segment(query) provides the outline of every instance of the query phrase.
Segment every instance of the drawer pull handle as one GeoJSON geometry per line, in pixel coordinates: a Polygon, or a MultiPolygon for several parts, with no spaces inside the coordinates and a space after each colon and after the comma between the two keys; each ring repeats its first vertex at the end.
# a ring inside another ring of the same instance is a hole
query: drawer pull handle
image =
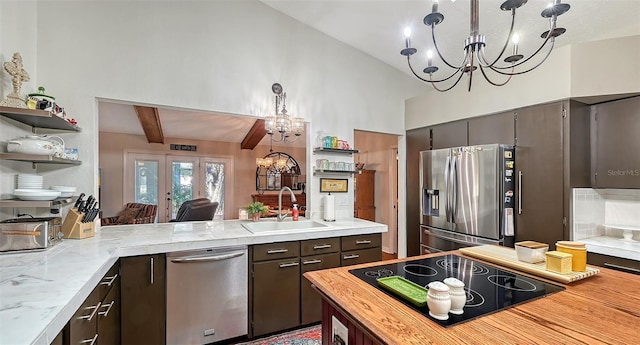
{"type": "Polygon", "coordinates": [[[351,259],[355,259],[361,257],[357,254],[353,254],[351,255],[347,255],[343,256],[343,259],[346,260],[351,259]]]}
{"type": "Polygon", "coordinates": [[[356,245],[365,244],[370,244],[371,242],[371,240],[356,240],[356,245]]]}
{"type": "Polygon", "coordinates": [[[105,308],[106,306],[107,310],[106,311],[100,312],[97,314],[106,317],[108,317],[107,316],[115,302],[113,299],[109,304],[105,304],[100,308],[105,308]]]}
{"type": "Polygon", "coordinates": [[[296,266],[299,266],[299,262],[294,262],[290,263],[284,263],[279,265],[280,268],[284,268],[296,266]]]}
{"type": "Polygon", "coordinates": [[[90,315],[87,315],[78,317],[78,319],[86,319],[87,321],[91,321],[100,307],[101,305],[100,301],[98,304],[94,306],[86,307],[85,310],[89,310],[92,309],[92,311],[90,315]]]}
{"type": "Polygon", "coordinates": [[[315,259],[314,260],[310,260],[306,261],[303,262],[303,265],[311,264],[315,264],[323,262],[321,261],[323,260],[315,259]]]}
{"type": "Polygon", "coordinates": [[[109,287],[112,285],[117,278],[118,276],[118,274],[116,274],[110,277],[105,277],[103,281],[99,284],[104,285],[105,285],[109,287]]]}
{"type": "Polygon", "coordinates": [[[91,345],[95,344],[96,339],[97,341],[98,334],[96,333],[92,339],[90,339],[84,340],[80,342],[82,344],[89,343],[89,345],[91,345]]]}
{"type": "Polygon", "coordinates": [[[288,252],[288,249],[273,249],[271,250],[267,250],[267,254],[277,254],[284,253],[288,252]]]}
{"type": "Polygon", "coordinates": [[[317,245],[313,246],[313,248],[314,250],[323,249],[331,248],[333,246],[330,244],[324,244],[322,245],[317,245]]]}
{"type": "Polygon", "coordinates": [[[150,259],[150,284],[153,285],[154,283],[154,259],[152,256],[150,259]]]}
{"type": "Polygon", "coordinates": [[[604,266],[607,267],[624,271],[635,274],[640,274],[640,270],[629,267],[619,265],[615,264],[607,263],[605,261],[604,266]]]}

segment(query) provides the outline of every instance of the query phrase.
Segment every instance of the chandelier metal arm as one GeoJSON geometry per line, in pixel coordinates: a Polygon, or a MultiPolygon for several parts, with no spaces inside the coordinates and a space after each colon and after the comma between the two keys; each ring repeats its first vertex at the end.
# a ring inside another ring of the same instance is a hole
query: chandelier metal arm
{"type": "MultiPolygon", "coordinates": [[[[485,57],[484,58],[484,53],[477,58],[485,65],[483,66],[487,67],[493,66],[501,59],[509,44],[511,36],[512,38],[513,31],[515,24],[515,20],[516,10],[514,7],[512,10],[512,18],[509,32],[505,41],[505,43],[502,49],[496,58],[491,64],[487,63],[485,57]]],[[[484,46],[479,50],[484,51],[484,46]]]]}
{"type": "MultiPolygon", "coordinates": [[[[510,73],[501,71],[501,69],[507,69],[505,68],[499,68],[492,66],[488,66],[495,72],[504,75],[512,76],[515,75],[519,75],[527,73],[535,69],[544,63],[551,53],[553,51],[555,40],[552,40],[552,41],[551,45],[544,58],[537,64],[530,68],[529,69],[517,72],[512,72],[510,73]]],[[[537,50],[535,54],[530,57],[532,57],[536,55],[540,50],[540,49],[537,50]]],[[[514,68],[516,67],[521,64],[517,64],[512,67],[514,68]]]]}
{"type": "Polygon", "coordinates": [[[460,72],[458,78],[455,82],[454,84],[453,84],[449,87],[445,89],[440,89],[435,85],[437,85],[436,82],[431,82],[431,84],[435,90],[439,91],[440,92],[445,92],[450,90],[456,86],[459,82],[464,74],[461,70],[457,70],[452,76],[456,73],[460,72]]]}
{"type": "MultiPolygon", "coordinates": [[[[512,68],[517,67],[521,65],[526,63],[540,52],[551,39],[551,48],[547,54],[547,58],[553,48],[555,42],[555,38],[549,33],[543,42],[534,53],[529,56],[523,60],[516,63],[511,66],[493,66],[493,68],[503,70],[512,68]]],[[[551,33],[556,27],[555,20],[551,20],[551,24],[549,32],[551,33]]],[[[534,69],[541,64],[539,64],[534,67],[528,70],[529,71],[534,69]]],[[[546,56],[543,60],[543,63],[546,59],[546,56]]],[[[521,74],[520,72],[516,74],[521,74]]]]}
{"type": "Polygon", "coordinates": [[[421,80],[425,82],[436,83],[437,83],[449,80],[459,72],[461,72],[461,68],[456,69],[452,74],[445,78],[439,80],[425,79],[421,77],[416,73],[411,64],[409,55],[407,58],[408,65],[410,69],[414,76],[421,80]]]}
{"type": "Polygon", "coordinates": [[[507,84],[511,79],[513,75],[514,74],[509,74],[507,80],[502,83],[497,83],[491,80],[484,70],[486,68],[491,68],[491,66],[486,67],[480,66],[480,69],[482,74],[487,82],[494,86],[503,86],[507,84]]]}
{"type": "Polygon", "coordinates": [[[461,69],[464,67],[467,60],[467,56],[465,54],[465,58],[463,61],[460,66],[457,67],[451,64],[446,60],[445,59],[441,53],[438,47],[435,36],[435,25],[433,24],[431,25],[432,39],[433,43],[436,51],[441,60],[448,66],[453,69],[461,69]]]}

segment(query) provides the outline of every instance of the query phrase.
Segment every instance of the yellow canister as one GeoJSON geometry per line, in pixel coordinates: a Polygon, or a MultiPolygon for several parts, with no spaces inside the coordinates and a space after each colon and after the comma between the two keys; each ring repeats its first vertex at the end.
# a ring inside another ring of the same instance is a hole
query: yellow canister
{"type": "Polygon", "coordinates": [[[585,243],[570,241],[558,241],[556,244],[557,251],[572,254],[572,271],[584,272],[586,270],[587,252],[585,243]]]}

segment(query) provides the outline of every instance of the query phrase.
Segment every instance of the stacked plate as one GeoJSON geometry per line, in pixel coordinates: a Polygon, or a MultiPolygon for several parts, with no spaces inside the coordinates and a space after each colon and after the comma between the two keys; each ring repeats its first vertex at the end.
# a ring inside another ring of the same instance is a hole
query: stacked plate
{"type": "Polygon", "coordinates": [[[72,186],[50,186],[50,190],[57,191],[61,192],[60,197],[70,197],[76,192],[77,188],[72,186]]]}
{"type": "Polygon", "coordinates": [[[53,200],[61,196],[61,191],[57,190],[53,190],[43,189],[43,176],[35,174],[17,174],[17,189],[14,190],[13,195],[19,199],[33,201],[44,201],[53,200]]]}
{"type": "Polygon", "coordinates": [[[43,176],[35,174],[17,174],[17,189],[43,189],[43,176]]]}

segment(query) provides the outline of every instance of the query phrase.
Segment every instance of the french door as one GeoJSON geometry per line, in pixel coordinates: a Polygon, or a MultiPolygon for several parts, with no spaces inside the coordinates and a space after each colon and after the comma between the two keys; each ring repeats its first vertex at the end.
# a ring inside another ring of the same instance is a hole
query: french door
{"type": "Polygon", "coordinates": [[[180,206],[184,201],[200,198],[206,198],[219,203],[213,219],[225,219],[225,204],[232,205],[232,193],[225,193],[225,189],[230,191],[233,185],[232,159],[200,156],[184,156],[160,154],[145,154],[132,152],[126,154],[126,171],[124,191],[125,200],[133,200],[137,202],[154,204],[158,205],[158,222],[167,222],[175,217],[180,206]]]}

